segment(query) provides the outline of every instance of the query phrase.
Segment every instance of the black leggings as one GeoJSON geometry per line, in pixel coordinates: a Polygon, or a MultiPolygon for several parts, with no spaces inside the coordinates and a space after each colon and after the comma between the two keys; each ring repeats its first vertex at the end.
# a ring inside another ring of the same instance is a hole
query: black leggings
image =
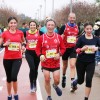
{"type": "Polygon", "coordinates": [[[18,81],[17,80],[18,73],[21,65],[22,63],[22,59],[10,59],[12,60],[7,59],[3,59],[3,63],[5,70],[7,78],[7,82],[9,83],[13,81],[14,82],[18,81]]]}
{"type": "Polygon", "coordinates": [[[91,88],[92,84],[92,79],[94,74],[95,66],[95,62],[85,62],[78,60],[76,62],[76,67],[78,79],[78,84],[82,84],[84,81],[84,77],[86,72],[86,87],[87,87],[91,88]]]}
{"type": "Polygon", "coordinates": [[[38,69],[39,63],[40,62],[39,58],[36,54],[35,51],[31,50],[26,50],[25,55],[27,61],[29,66],[30,70],[29,76],[30,80],[31,83],[37,80],[38,73],[38,69]]]}

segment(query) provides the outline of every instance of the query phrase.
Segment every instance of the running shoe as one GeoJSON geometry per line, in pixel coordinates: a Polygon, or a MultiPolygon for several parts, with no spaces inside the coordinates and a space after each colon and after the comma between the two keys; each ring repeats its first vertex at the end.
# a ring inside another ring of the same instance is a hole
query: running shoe
{"type": "Polygon", "coordinates": [[[62,91],[57,85],[56,87],[53,83],[53,88],[54,88],[58,96],[61,96],[62,95],[62,91]]]}
{"type": "Polygon", "coordinates": [[[8,100],[12,100],[12,96],[8,96],[8,100]]]}
{"type": "Polygon", "coordinates": [[[71,87],[70,92],[75,92],[76,89],[77,91],[77,79],[73,80],[73,82],[71,83],[71,87]]]}
{"type": "Polygon", "coordinates": [[[36,84],[35,83],[31,83],[30,87],[30,91],[31,93],[35,93],[37,89],[36,84]]]}
{"type": "Polygon", "coordinates": [[[62,79],[62,87],[65,88],[66,84],[66,76],[63,76],[62,79]]]}
{"type": "Polygon", "coordinates": [[[19,99],[18,95],[14,95],[14,100],[19,100],[19,99]]]}
{"type": "Polygon", "coordinates": [[[52,100],[51,96],[49,96],[48,95],[47,100],[52,100]]]}

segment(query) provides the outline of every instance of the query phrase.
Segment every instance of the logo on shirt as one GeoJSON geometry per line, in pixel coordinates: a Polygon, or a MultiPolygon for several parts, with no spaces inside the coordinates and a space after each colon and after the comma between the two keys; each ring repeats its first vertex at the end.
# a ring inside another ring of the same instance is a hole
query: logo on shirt
{"type": "Polygon", "coordinates": [[[46,40],[43,42],[47,43],[47,40],[46,40]]]}
{"type": "Polygon", "coordinates": [[[57,43],[57,39],[55,39],[54,42],[57,43]]]}

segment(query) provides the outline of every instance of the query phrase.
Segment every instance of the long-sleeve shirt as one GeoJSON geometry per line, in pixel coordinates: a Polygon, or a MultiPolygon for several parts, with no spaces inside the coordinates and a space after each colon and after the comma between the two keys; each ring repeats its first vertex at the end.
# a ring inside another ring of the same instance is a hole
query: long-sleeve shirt
{"type": "Polygon", "coordinates": [[[88,39],[84,36],[86,35],[82,35],[78,40],[76,44],[76,48],[75,46],[76,50],[77,48],[81,48],[86,45],[89,47],[90,47],[88,50],[89,51],[85,51],[79,54],[78,53],[78,58],[76,58],[84,62],[90,62],[95,61],[95,51],[94,54],[92,51],[91,53],[91,46],[93,46],[100,47],[100,39],[97,37],[93,36],[93,39],[88,39]]]}
{"type": "Polygon", "coordinates": [[[65,51],[65,47],[62,39],[61,36],[55,33],[51,36],[46,35],[48,34],[44,34],[41,36],[40,37],[38,40],[36,50],[37,55],[40,56],[41,54],[45,56],[46,58],[47,59],[43,62],[41,62],[42,67],[51,68],[55,68],[60,67],[60,59],[56,60],[54,59],[55,55],[55,54],[60,53],[60,55],[63,55],[65,51]]]}

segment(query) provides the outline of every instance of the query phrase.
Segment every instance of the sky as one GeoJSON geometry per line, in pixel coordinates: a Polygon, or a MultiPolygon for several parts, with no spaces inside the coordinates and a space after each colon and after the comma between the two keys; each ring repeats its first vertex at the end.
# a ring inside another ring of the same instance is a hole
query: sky
{"type": "MultiPolygon", "coordinates": [[[[52,2],[53,0],[4,0],[0,0],[0,4],[3,5],[7,5],[7,6],[12,8],[17,12],[20,14],[21,13],[22,13],[34,19],[35,18],[37,18],[41,16],[41,18],[42,20],[45,16],[45,9],[44,11],[45,7],[45,1],[46,1],[46,17],[47,17],[51,16],[52,12],[52,2]],[[40,11],[40,4],[42,6],[40,11]],[[40,13],[41,11],[41,15],[40,13]],[[3,1],[5,2],[2,2],[3,1]]],[[[60,9],[65,6],[67,6],[65,5],[70,3],[70,0],[54,0],[54,8],[54,12],[56,9],[60,9]]],[[[73,0],[73,2],[84,1],[88,1],[86,0],[73,0]]],[[[89,3],[92,3],[96,0],[88,0],[89,3]]]]}

